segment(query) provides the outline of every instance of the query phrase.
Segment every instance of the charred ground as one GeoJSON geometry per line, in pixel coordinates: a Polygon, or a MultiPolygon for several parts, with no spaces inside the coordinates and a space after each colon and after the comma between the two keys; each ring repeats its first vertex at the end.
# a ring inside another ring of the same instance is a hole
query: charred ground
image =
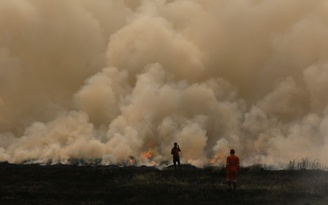
{"type": "Polygon", "coordinates": [[[224,169],[219,167],[209,167],[201,169],[188,165],[182,166],[182,170],[175,172],[171,166],[159,170],[154,167],[140,167],[98,166],[52,165],[43,166],[34,164],[30,165],[17,165],[6,163],[0,163],[0,204],[118,204],[171,204],[175,203],[184,204],[305,204],[328,204],[328,172],[319,170],[289,170],[273,171],[265,170],[260,167],[248,167],[241,170],[237,192],[230,192],[226,190],[224,169]]]}

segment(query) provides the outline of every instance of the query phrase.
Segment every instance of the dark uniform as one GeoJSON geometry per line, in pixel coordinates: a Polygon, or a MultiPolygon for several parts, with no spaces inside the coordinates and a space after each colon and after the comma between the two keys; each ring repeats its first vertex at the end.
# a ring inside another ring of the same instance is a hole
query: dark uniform
{"type": "Polygon", "coordinates": [[[173,156],[173,162],[175,170],[176,170],[176,165],[178,162],[178,166],[180,170],[180,158],[179,153],[181,150],[178,144],[176,143],[174,143],[174,147],[172,148],[171,153],[173,156]]]}

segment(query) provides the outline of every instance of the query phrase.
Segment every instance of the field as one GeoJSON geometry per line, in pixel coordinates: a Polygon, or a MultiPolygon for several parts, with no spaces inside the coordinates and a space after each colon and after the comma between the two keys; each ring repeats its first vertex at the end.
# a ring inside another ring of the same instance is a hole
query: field
{"type": "Polygon", "coordinates": [[[10,205],[29,204],[82,204],[203,204],[260,204],[315,205],[328,204],[328,172],[320,170],[283,170],[275,171],[265,170],[258,166],[242,168],[240,175],[238,188],[236,192],[228,191],[225,182],[225,173],[223,168],[215,167],[209,167],[201,169],[185,164],[180,171],[176,171],[170,166],[162,170],[151,167],[140,166],[142,167],[96,166],[59,165],[16,165],[5,163],[0,163],[0,204],[10,205]]]}

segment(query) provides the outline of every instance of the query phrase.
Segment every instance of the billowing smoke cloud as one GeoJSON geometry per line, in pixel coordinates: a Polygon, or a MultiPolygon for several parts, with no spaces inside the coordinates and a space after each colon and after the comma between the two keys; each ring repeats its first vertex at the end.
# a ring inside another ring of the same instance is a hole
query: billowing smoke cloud
{"type": "Polygon", "coordinates": [[[46,0],[4,1],[0,2],[0,160],[18,164],[26,161],[41,162],[66,163],[71,159],[101,159],[103,164],[119,164],[133,157],[141,164],[158,164],[171,159],[170,150],[174,142],[178,142],[182,150],[181,162],[201,166],[213,163],[221,166],[230,148],[234,148],[245,166],[258,163],[284,167],[290,160],[295,160],[305,157],[328,165],[328,96],[328,3],[324,0],[311,1],[305,0],[279,0],[271,1],[249,0],[240,1],[220,0],[61,0],[54,1],[46,0]]]}

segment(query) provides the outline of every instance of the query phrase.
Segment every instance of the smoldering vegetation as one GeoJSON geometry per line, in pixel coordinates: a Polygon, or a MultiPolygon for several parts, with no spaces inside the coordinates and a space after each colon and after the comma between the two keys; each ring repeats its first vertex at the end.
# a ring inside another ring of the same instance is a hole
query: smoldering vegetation
{"type": "Polygon", "coordinates": [[[182,148],[181,161],[201,168],[208,165],[222,165],[230,148],[234,148],[243,165],[264,164],[281,168],[291,160],[306,158],[328,165],[327,150],[328,117],[327,113],[328,63],[328,17],[328,5],[326,0],[277,0],[273,1],[247,0],[240,1],[220,0],[58,0],[0,0],[0,160],[18,164],[28,161],[39,163],[67,164],[72,159],[100,159],[103,165],[121,164],[132,156],[142,165],[151,165],[170,160],[170,148],[176,140],[182,148]]]}

